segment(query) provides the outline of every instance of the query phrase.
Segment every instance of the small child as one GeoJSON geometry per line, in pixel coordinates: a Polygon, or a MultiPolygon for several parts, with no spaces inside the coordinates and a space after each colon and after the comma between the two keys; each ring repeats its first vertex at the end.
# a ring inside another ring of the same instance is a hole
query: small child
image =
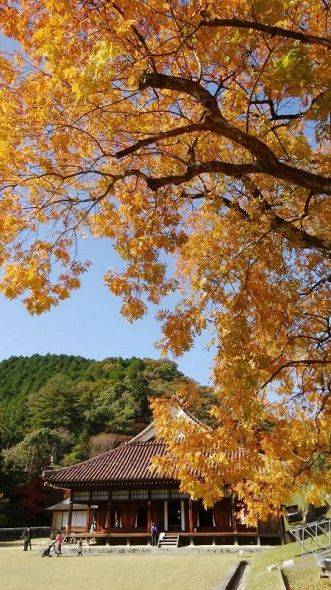
{"type": "Polygon", "coordinates": [[[83,555],[82,548],[83,542],[81,538],[80,538],[78,542],[78,549],[77,556],[81,556],[83,555]]]}
{"type": "Polygon", "coordinates": [[[58,531],[58,532],[55,539],[55,552],[58,557],[61,556],[62,556],[62,536],[61,531],[58,531]]]}

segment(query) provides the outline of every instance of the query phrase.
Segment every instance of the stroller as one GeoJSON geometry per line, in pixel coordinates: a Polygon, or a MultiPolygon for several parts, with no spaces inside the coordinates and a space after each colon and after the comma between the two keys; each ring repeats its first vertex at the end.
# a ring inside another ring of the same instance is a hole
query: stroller
{"type": "Polygon", "coordinates": [[[49,546],[44,549],[41,556],[44,557],[52,557],[51,552],[53,549],[55,552],[55,544],[53,541],[49,546]]]}

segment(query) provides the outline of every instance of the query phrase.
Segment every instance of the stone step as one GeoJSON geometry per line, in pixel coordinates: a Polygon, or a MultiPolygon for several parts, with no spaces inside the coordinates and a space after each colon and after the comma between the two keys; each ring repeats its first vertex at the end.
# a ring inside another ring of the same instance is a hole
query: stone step
{"type": "Polygon", "coordinates": [[[158,546],[159,548],[166,547],[178,547],[178,545],[179,535],[175,533],[165,533],[159,539],[158,546]]]}

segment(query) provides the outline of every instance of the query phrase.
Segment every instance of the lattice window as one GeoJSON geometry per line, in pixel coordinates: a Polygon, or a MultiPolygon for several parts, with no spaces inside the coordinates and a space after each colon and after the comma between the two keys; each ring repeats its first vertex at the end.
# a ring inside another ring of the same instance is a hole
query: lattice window
{"type": "Polygon", "coordinates": [[[108,500],[109,498],[109,491],[93,491],[92,494],[92,500],[108,500]]]}
{"type": "Polygon", "coordinates": [[[129,499],[129,491],[127,490],[113,490],[111,493],[111,499],[114,500],[125,500],[129,499]]]}
{"type": "Polygon", "coordinates": [[[154,489],[156,490],[151,490],[151,498],[154,499],[167,499],[169,496],[169,490],[167,489],[154,489]]]}
{"type": "Polygon", "coordinates": [[[184,499],[189,498],[189,494],[186,493],[182,493],[178,490],[170,490],[170,498],[180,499],[184,499]]]}
{"type": "Polygon", "coordinates": [[[89,501],[90,497],[90,492],[88,491],[74,491],[73,493],[73,497],[74,501],[89,501]]]}
{"type": "Polygon", "coordinates": [[[131,498],[134,499],[148,499],[148,490],[131,490],[131,498]]]}

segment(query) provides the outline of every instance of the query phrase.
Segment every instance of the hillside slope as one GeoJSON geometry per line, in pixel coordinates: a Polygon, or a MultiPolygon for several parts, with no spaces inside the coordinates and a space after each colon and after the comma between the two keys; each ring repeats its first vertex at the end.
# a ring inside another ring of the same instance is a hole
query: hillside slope
{"type": "Polygon", "coordinates": [[[72,396],[76,398],[75,414],[79,424],[75,431],[88,430],[92,435],[102,431],[114,431],[127,434],[129,429],[133,433],[142,425],[148,423],[150,416],[147,400],[148,396],[163,394],[183,377],[173,362],[166,360],[109,358],[102,361],[96,361],[74,356],[48,354],[44,356],[36,355],[29,357],[13,357],[0,363],[0,445],[5,448],[17,443],[36,426],[52,427],[52,417],[56,423],[58,418],[64,418],[63,413],[56,417],[56,408],[49,418],[49,422],[42,419],[47,407],[47,396],[51,402],[60,395],[67,398],[65,405],[70,405],[72,396]],[[123,411],[124,405],[130,416],[130,426],[119,421],[115,406],[117,401],[118,410],[123,411]],[[59,380],[59,375],[63,380],[59,392],[49,390],[52,382],[59,380]],[[111,419],[111,409],[116,416],[111,419]],[[71,395],[63,390],[70,390],[71,395]],[[43,395],[38,393],[44,390],[43,395]]]}

